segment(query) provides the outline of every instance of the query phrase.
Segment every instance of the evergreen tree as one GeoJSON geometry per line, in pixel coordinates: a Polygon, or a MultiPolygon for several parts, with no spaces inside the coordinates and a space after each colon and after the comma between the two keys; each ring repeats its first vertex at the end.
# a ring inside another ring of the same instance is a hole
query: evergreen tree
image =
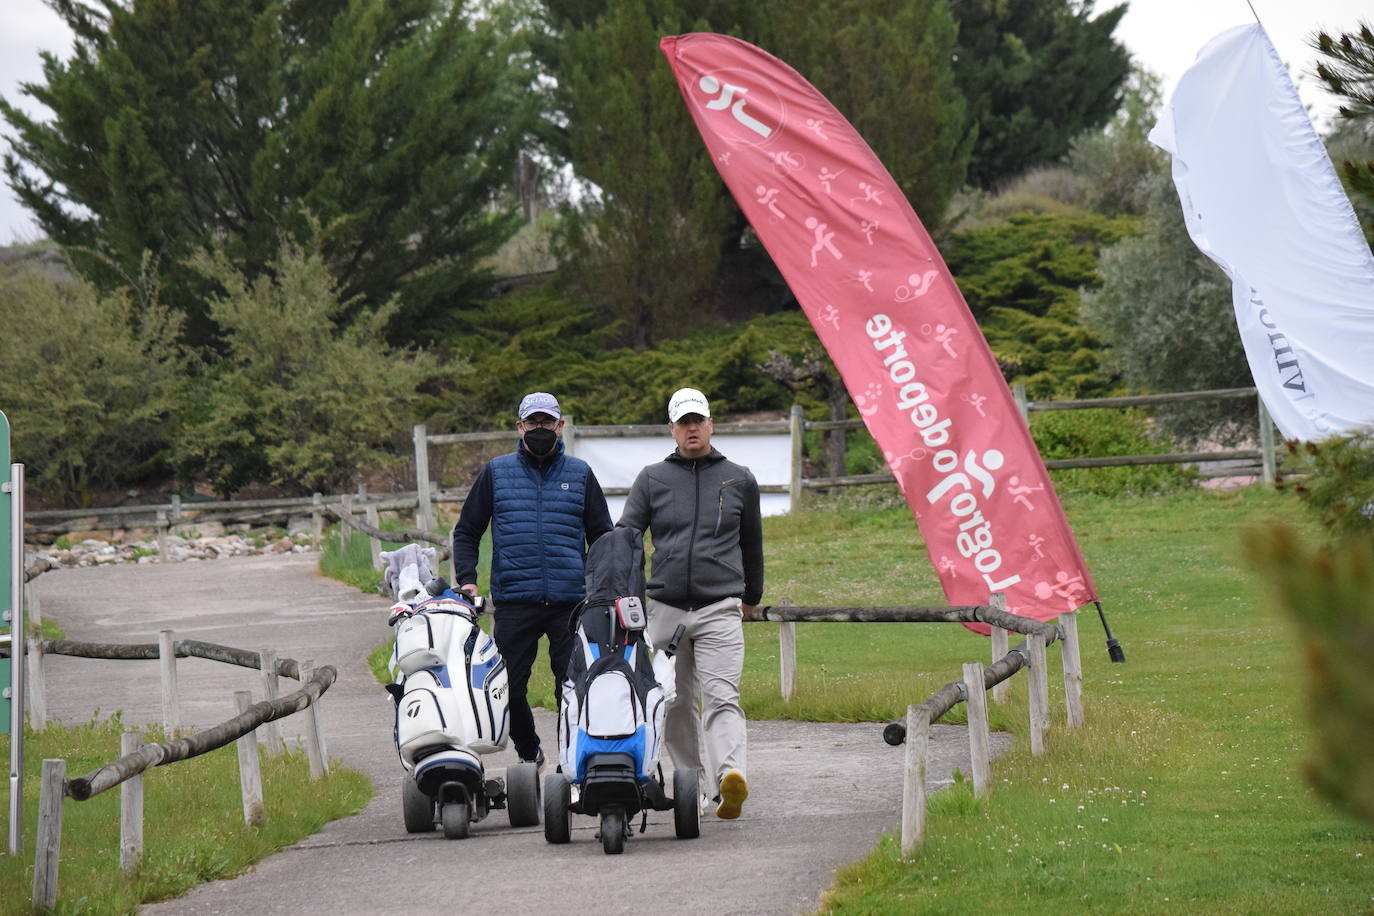
{"type": "Polygon", "coordinates": [[[567,148],[580,178],[594,185],[579,204],[566,210],[562,237],[565,271],[585,296],[606,304],[612,314],[625,322],[628,340],[639,350],[692,324],[694,312],[719,263],[721,240],[730,223],[727,197],[682,100],[674,77],[658,49],[659,36],[679,31],[677,23],[659,0],[619,0],[594,23],[573,29],[565,38],[559,80],[568,117],[567,148]]]}
{"type": "MultiPolygon", "coordinates": [[[[1362,139],[1366,154],[1374,138],[1374,31],[1367,22],[1362,22],[1358,33],[1346,33],[1335,39],[1324,32],[1318,34],[1311,44],[1327,58],[1316,66],[1317,74],[1331,92],[1345,99],[1338,111],[1346,123],[1344,133],[1353,134],[1362,139]]],[[[1342,158],[1338,166],[1349,190],[1362,199],[1363,209],[1374,207],[1374,155],[1366,160],[1342,158]]],[[[1374,232],[1374,220],[1368,220],[1366,233],[1374,232]]]]}
{"type": "Polygon", "coordinates": [[[1111,36],[1126,10],[1124,3],[1093,17],[1093,0],[964,0],[951,6],[959,24],[958,58],[954,76],[969,105],[967,129],[976,139],[967,179],[976,186],[988,189],[1039,164],[1055,161],[1066,152],[1073,137],[1107,122],[1119,106],[1121,87],[1131,69],[1129,52],[1111,36]]]}
{"type": "Polygon", "coordinates": [[[961,140],[964,109],[950,69],[956,30],[946,0],[819,0],[798,17],[793,7],[770,1],[749,5],[661,0],[614,0],[602,5],[576,0],[545,0],[562,53],[556,63],[565,152],[577,175],[597,190],[568,220],[567,259],[584,290],[612,303],[629,322],[635,346],[648,346],[668,328],[682,330],[724,298],[782,301],[786,289],[757,243],[743,246],[747,225],[717,176],[657,44],[660,36],[686,30],[735,33],[779,56],[815,84],[870,143],[928,225],[937,228],[949,198],[962,183],[970,146],[961,140]]]}
{"type": "Polygon", "coordinates": [[[527,77],[496,19],[438,0],[92,0],[52,0],[77,37],[71,59],[44,56],[44,79],[21,90],[55,112],[51,121],[40,122],[1,100],[0,109],[12,132],[5,167],[9,185],[51,237],[71,250],[82,271],[105,282],[135,272],[146,251],[154,254],[167,285],[167,300],[188,311],[188,332],[200,343],[216,334],[203,303],[209,286],[184,263],[216,242],[251,276],[268,268],[281,232],[306,233],[308,213],[320,221],[325,257],[347,300],[376,303],[402,296],[393,336],[409,338],[440,323],[449,310],[472,298],[485,284],[480,261],[509,236],[513,220],[490,206],[510,172],[530,105],[521,88],[527,77]]]}

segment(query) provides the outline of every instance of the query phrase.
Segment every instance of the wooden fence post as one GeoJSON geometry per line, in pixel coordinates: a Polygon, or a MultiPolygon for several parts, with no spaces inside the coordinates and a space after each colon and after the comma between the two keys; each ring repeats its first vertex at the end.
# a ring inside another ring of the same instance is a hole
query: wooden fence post
{"type": "Polygon", "coordinates": [[[27,640],[28,688],[24,695],[28,710],[30,727],[36,731],[43,730],[46,726],[47,717],[44,674],[42,662],[44,656],[42,646],[41,637],[29,636],[27,640]]]}
{"type": "Polygon", "coordinates": [[[178,493],[174,493],[171,498],[170,525],[175,526],[180,525],[182,518],[182,496],[178,493]]]}
{"type": "Polygon", "coordinates": [[[312,544],[315,550],[322,550],[324,525],[323,514],[323,498],[321,493],[317,492],[312,495],[312,544]]]}
{"type": "MultiPolygon", "coordinates": [[[[369,535],[369,545],[372,565],[375,570],[379,571],[383,569],[383,562],[381,558],[381,542],[379,538],[369,535]]],[[[368,504],[365,510],[365,521],[374,528],[380,528],[379,512],[375,504],[368,504]]]]}
{"type": "Polygon", "coordinates": [[[564,414],[562,418],[564,422],[564,428],[562,436],[566,455],[575,456],[576,434],[576,427],[573,416],[569,414],[564,414]]]}
{"type": "Polygon", "coordinates": [[[346,493],[340,496],[340,524],[339,533],[341,556],[347,557],[348,548],[352,535],[352,529],[348,523],[353,517],[353,496],[346,493]]]}
{"type": "Polygon", "coordinates": [[[163,722],[168,738],[172,737],[180,726],[175,645],[172,629],[159,630],[159,653],[161,672],[163,722]]]}
{"type": "MultiPolygon", "coordinates": [[[[794,621],[780,621],[779,626],[780,693],[784,701],[790,700],[794,694],[796,674],[796,625],[794,621]]],[[[793,603],[786,599],[781,605],[789,606],[793,603]]]]}
{"type": "Polygon", "coordinates": [[[1029,425],[1029,404],[1023,384],[1017,383],[1013,388],[1013,396],[1024,424],[1029,425]]]}
{"type": "MultiPolygon", "coordinates": [[[[275,650],[268,648],[260,650],[259,655],[265,698],[269,701],[277,699],[279,694],[278,675],[276,669],[277,660],[275,650]]],[[[268,754],[274,756],[286,749],[280,720],[274,720],[264,724],[262,728],[268,754]]]]}
{"type": "Polygon", "coordinates": [[[791,475],[789,485],[789,513],[799,511],[802,491],[802,466],[804,418],[802,405],[793,404],[789,417],[789,430],[791,450],[791,475]]]}
{"type": "Polygon", "coordinates": [[[1069,612],[1059,616],[1058,623],[1062,630],[1061,654],[1064,682],[1067,727],[1074,728],[1081,726],[1084,722],[1082,699],[1082,684],[1083,680],[1077,626],[1076,612],[1069,612]]]}
{"type": "MultiPolygon", "coordinates": [[[[265,821],[265,814],[256,729],[241,735],[235,740],[238,762],[245,824],[251,827],[261,826],[265,821]]],[[[237,711],[241,714],[247,711],[252,704],[251,691],[235,691],[234,695],[237,711]]]]}
{"type": "MultiPolygon", "coordinates": [[[[120,868],[127,873],[136,870],[140,863],[143,849],[143,818],[144,812],[143,789],[143,778],[140,772],[120,784],[120,868]]],[[[126,730],[121,735],[120,757],[134,753],[143,745],[142,736],[138,731],[126,730]]]]}
{"type": "MultiPolygon", "coordinates": [[[[321,778],[328,773],[327,759],[318,721],[317,700],[306,707],[304,711],[305,742],[312,780],[321,778]]],[[[313,672],[313,660],[304,660],[299,663],[301,684],[305,683],[313,672]]]]}
{"type": "Polygon", "coordinates": [[[990,741],[986,690],[984,686],[984,666],[980,661],[963,663],[963,679],[967,693],[968,730],[971,761],[971,772],[975,797],[984,797],[989,791],[991,782],[989,748],[990,741]]]}
{"type": "Polygon", "coordinates": [[[25,616],[30,626],[36,631],[40,630],[42,621],[40,599],[35,587],[29,587],[24,590],[27,611],[25,616]]]}
{"type": "Polygon", "coordinates": [[[435,525],[431,498],[428,458],[428,438],[425,424],[416,424],[413,428],[413,437],[416,471],[417,497],[417,525],[424,531],[432,531],[435,525]]]}
{"type": "Polygon", "coordinates": [[[904,771],[901,841],[901,855],[906,859],[924,843],[926,820],[926,774],[928,758],[930,725],[928,712],[923,706],[909,705],[907,713],[907,724],[904,771]]]}
{"type": "MultiPolygon", "coordinates": [[[[992,660],[994,664],[1007,655],[1009,646],[1008,637],[1008,631],[993,624],[990,628],[990,644],[992,660]]],[[[1009,679],[1005,679],[992,687],[992,698],[995,703],[1004,704],[1009,700],[1009,679]]],[[[990,596],[989,605],[999,610],[1006,611],[1006,601],[1004,593],[995,593],[990,596]]]]}
{"type": "Polygon", "coordinates": [[[1262,482],[1267,485],[1274,485],[1277,476],[1274,450],[1275,444],[1273,423],[1261,396],[1257,396],[1258,408],[1258,417],[1262,470],[1262,482]]]}
{"type": "Polygon", "coordinates": [[[1041,755],[1046,749],[1045,737],[1049,726],[1048,701],[1048,683],[1047,679],[1045,638],[1041,635],[1029,635],[1026,640],[1030,655],[1029,677],[1029,716],[1030,746],[1032,755],[1041,755]]]}
{"type": "Polygon", "coordinates": [[[44,759],[42,763],[32,898],[32,905],[38,909],[54,909],[57,901],[58,879],[60,860],[61,833],[66,764],[65,759],[44,759]]]}
{"type": "Polygon", "coordinates": [[[155,522],[159,562],[164,563],[170,562],[168,543],[168,517],[165,510],[157,510],[155,522]]]}

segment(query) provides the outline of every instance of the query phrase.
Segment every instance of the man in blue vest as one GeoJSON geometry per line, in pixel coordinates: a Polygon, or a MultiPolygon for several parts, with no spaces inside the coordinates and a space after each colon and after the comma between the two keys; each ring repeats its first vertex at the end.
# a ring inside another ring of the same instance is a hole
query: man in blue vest
{"type": "Polygon", "coordinates": [[[548,637],[550,666],[556,685],[564,678],[575,642],[568,619],[584,596],[584,561],[588,545],[613,528],[603,492],[588,463],[565,454],[560,435],[564,426],[558,401],[551,394],[535,391],[521,400],[516,427],[520,440],[516,452],[493,459],[484,466],[463,505],[452,535],[454,569],[461,591],[476,596],[479,543],[489,524],[493,533],[489,590],[494,606],[493,636],[508,668],[510,734],[520,760],[543,764],[544,756],[527,699],[527,685],[542,634],[548,637]]]}

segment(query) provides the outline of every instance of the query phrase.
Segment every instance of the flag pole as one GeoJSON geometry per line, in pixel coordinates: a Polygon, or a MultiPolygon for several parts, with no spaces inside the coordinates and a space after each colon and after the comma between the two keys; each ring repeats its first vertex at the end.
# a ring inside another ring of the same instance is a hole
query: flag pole
{"type": "Polygon", "coordinates": [[[1124,651],[1118,640],[1114,638],[1105,617],[1100,600],[1093,600],[1106,635],[1106,643],[1111,661],[1115,663],[1125,663],[1124,651]]]}
{"type": "Polygon", "coordinates": [[[1255,9],[1251,0],[1246,0],[1247,4],[1251,10],[1252,14],[1254,17],[1257,23],[1262,25],[1262,22],[1255,9]]]}

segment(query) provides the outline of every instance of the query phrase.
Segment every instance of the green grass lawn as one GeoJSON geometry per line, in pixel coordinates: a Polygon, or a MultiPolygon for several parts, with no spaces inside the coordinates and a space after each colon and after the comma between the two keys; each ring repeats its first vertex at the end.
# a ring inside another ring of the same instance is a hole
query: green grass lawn
{"type": "MultiPolygon", "coordinates": [[[[360,811],[372,797],[372,787],[364,775],[337,766],[321,781],[311,781],[304,752],[261,758],[266,822],[261,828],[246,827],[243,820],[236,751],[231,745],[198,757],[149,770],[144,775],[144,858],[140,869],[126,877],[119,867],[119,788],[115,788],[84,802],[64,801],[59,885],[58,913],[133,913],[139,904],[178,896],[199,883],[240,873],[269,854],[314,833],[331,820],[360,811]]],[[[116,717],[71,729],[55,725],[26,735],[24,806],[26,821],[23,850],[18,857],[0,856],[0,914],[30,914],[40,770],[43,758],[65,758],[68,778],[79,776],[118,757],[123,722],[116,717]]],[[[9,739],[0,735],[0,754],[8,761],[9,739]]]]}
{"type": "MultiPolygon", "coordinates": [[[[1026,749],[1024,676],[1014,678],[1010,704],[992,707],[993,724],[1022,739],[993,765],[996,788],[987,799],[974,801],[965,783],[932,798],[926,845],[910,863],[901,861],[895,837],[889,836],[867,857],[839,873],[822,911],[840,913],[970,912],[999,908],[1032,913],[1090,910],[1110,912],[1374,912],[1374,828],[1340,815],[1308,789],[1298,774],[1308,740],[1300,714],[1302,685],[1292,626],[1270,609],[1240,550],[1240,531],[1280,517],[1319,537],[1295,498],[1257,488],[1229,492],[1195,491],[1141,498],[1068,497],[1065,505],[1128,663],[1112,666],[1094,613],[1080,614],[1087,726],[1066,731],[1057,647],[1050,650],[1053,729],[1048,754],[1032,759],[1026,749]]],[[[798,678],[794,699],[780,700],[776,624],[748,624],[743,706],[751,718],[885,722],[960,675],[962,661],[987,658],[987,641],[954,624],[802,624],[797,626],[798,678]]],[[[812,510],[765,520],[768,604],[878,605],[944,603],[913,519],[904,509],[812,510]]],[[[531,701],[552,705],[551,680],[542,656],[531,680],[531,701]]],[[[900,794],[901,749],[893,749],[893,794],[900,794]]],[[[962,721],[962,705],[942,721],[962,721]]]]}

